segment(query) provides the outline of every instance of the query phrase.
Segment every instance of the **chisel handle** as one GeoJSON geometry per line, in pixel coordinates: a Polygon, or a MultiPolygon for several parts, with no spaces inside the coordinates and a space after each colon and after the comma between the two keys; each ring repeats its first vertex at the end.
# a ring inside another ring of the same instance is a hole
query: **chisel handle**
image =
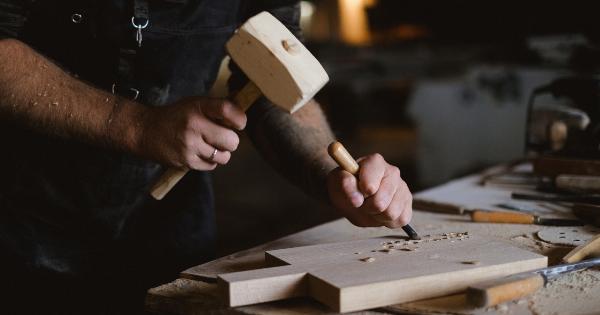
{"type": "MultiPolygon", "coordinates": [[[[328,148],[328,152],[330,156],[334,159],[339,166],[346,171],[356,176],[359,170],[359,166],[355,159],[354,159],[341,143],[336,141],[330,144],[328,148]]],[[[402,228],[411,239],[420,239],[417,233],[409,224],[402,227],[402,228]]]]}
{"type": "Polygon", "coordinates": [[[466,295],[468,303],[474,306],[481,307],[490,307],[505,302],[521,298],[531,294],[543,287],[545,283],[545,279],[541,274],[531,273],[523,273],[484,282],[470,286],[467,290],[466,295]]]}
{"type": "MultiPolygon", "coordinates": [[[[166,195],[185,175],[190,170],[186,168],[173,168],[173,167],[166,170],[151,188],[151,195],[154,199],[159,200],[163,199],[166,195]]],[[[233,98],[234,103],[245,112],[262,94],[256,85],[250,80],[233,98]]]]}
{"type": "Polygon", "coordinates": [[[536,218],[534,215],[521,213],[494,211],[475,210],[470,213],[472,222],[504,223],[525,224],[535,224],[536,218]]]}

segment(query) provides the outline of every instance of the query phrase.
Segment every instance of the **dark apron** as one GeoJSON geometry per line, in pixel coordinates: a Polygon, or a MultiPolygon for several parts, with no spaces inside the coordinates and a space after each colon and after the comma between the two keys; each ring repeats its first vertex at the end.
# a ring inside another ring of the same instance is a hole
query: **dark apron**
{"type": "MultiPolygon", "coordinates": [[[[125,154],[73,141],[49,138],[15,126],[3,125],[0,129],[0,139],[7,150],[0,157],[2,180],[0,186],[0,259],[4,288],[15,294],[23,294],[34,300],[40,296],[49,305],[80,300],[83,306],[91,302],[88,298],[132,300],[125,293],[131,291],[142,292],[149,287],[173,278],[183,269],[211,258],[214,253],[215,230],[212,192],[209,175],[204,172],[190,172],[163,201],[153,201],[148,194],[150,185],[163,170],[160,165],[125,154]]],[[[77,77],[107,91],[113,90],[124,97],[138,97],[138,101],[149,106],[160,106],[190,95],[202,95],[207,93],[214,81],[224,54],[224,43],[232,34],[240,20],[239,1],[212,0],[183,2],[150,0],[148,4],[149,25],[142,31],[142,46],[138,47],[135,29],[131,23],[133,0],[94,1],[71,1],[36,1],[21,39],[77,77]]]]}

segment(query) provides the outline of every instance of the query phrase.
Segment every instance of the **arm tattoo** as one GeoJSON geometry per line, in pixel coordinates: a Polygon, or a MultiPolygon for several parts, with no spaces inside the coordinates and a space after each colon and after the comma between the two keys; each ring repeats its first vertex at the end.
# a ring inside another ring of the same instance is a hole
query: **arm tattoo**
{"type": "Polygon", "coordinates": [[[292,115],[274,106],[266,101],[262,100],[253,105],[248,113],[249,119],[247,131],[251,139],[263,157],[281,173],[312,196],[324,201],[328,201],[326,186],[326,176],[329,171],[336,167],[334,161],[330,159],[327,153],[327,146],[335,139],[320,107],[315,101],[311,101],[298,111],[292,115]]]}

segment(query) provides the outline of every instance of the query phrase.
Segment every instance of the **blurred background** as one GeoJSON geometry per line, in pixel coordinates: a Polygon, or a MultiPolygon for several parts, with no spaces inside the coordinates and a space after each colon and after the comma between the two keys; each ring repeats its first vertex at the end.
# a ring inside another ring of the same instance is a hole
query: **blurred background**
{"type": "MultiPolygon", "coordinates": [[[[404,179],[415,192],[496,164],[524,157],[527,110],[533,89],[564,76],[595,76],[600,60],[598,15],[591,2],[563,3],[544,1],[474,1],[324,0],[320,1],[301,1],[302,21],[306,45],[324,66],[330,77],[330,83],[315,97],[322,105],[337,136],[356,157],[373,152],[381,152],[389,162],[400,167],[404,179]]],[[[240,147],[227,166],[217,169],[214,177],[219,231],[219,256],[266,242],[338,217],[332,210],[311,199],[275,173],[258,155],[247,138],[243,138],[240,147]]],[[[538,97],[535,102],[560,103],[561,98],[538,97]]],[[[224,70],[219,81],[223,82],[228,74],[224,70]]]]}

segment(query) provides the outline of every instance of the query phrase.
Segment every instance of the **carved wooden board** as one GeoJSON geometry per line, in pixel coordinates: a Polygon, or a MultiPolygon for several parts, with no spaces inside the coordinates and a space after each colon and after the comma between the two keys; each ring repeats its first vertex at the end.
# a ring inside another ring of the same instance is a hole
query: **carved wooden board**
{"type": "Polygon", "coordinates": [[[384,237],[355,241],[299,247],[265,252],[266,264],[274,267],[219,275],[219,286],[229,306],[238,306],[278,300],[301,296],[309,296],[340,312],[354,311],[452,294],[465,290],[469,285],[478,282],[547,266],[547,257],[526,251],[499,241],[494,241],[461,233],[449,233],[441,235],[426,236],[420,241],[411,241],[396,236],[384,237]]]}

